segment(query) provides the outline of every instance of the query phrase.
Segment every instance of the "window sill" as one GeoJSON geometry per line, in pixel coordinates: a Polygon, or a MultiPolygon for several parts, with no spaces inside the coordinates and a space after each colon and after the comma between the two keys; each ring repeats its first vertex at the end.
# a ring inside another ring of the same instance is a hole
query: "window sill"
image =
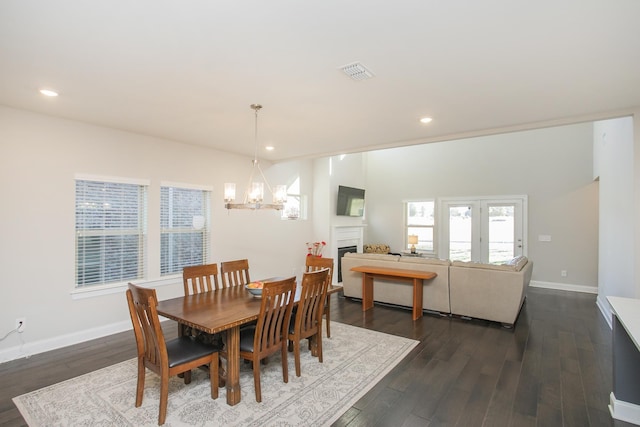
{"type": "MultiPolygon", "coordinates": [[[[97,285],[75,288],[70,292],[72,300],[77,300],[90,298],[117,293],[123,293],[127,288],[128,282],[121,282],[105,285],[97,285]]],[[[172,275],[157,279],[142,281],[135,281],[135,284],[153,288],[170,285],[182,282],[181,275],[172,275]]]]}

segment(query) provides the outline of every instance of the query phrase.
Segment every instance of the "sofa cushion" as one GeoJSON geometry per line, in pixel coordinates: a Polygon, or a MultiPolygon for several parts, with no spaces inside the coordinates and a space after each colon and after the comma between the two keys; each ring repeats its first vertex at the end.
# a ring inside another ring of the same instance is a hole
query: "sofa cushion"
{"type": "Polygon", "coordinates": [[[363,249],[364,253],[371,253],[386,254],[390,252],[390,248],[389,245],[383,244],[365,244],[364,246],[363,244],[363,249]]]}
{"type": "Polygon", "coordinates": [[[514,267],[514,271],[520,271],[526,265],[528,261],[527,257],[523,256],[519,256],[514,258],[513,258],[509,261],[506,264],[514,267]]]}
{"type": "Polygon", "coordinates": [[[503,264],[492,264],[475,262],[453,261],[450,265],[457,267],[477,268],[484,269],[492,270],[509,271],[520,271],[526,265],[528,261],[525,256],[518,256],[503,264]]]}
{"type": "Polygon", "coordinates": [[[441,265],[448,266],[452,263],[448,260],[439,259],[435,258],[410,257],[402,257],[401,262],[405,263],[414,264],[420,264],[441,265]]]}
{"type": "Polygon", "coordinates": [[[384,254],[376,253],[345,253],[344,257],[352,258],[356,258],[376,260],[392,261],[394,262],[399,260],[401,256],[395,255],[384,254]]]}

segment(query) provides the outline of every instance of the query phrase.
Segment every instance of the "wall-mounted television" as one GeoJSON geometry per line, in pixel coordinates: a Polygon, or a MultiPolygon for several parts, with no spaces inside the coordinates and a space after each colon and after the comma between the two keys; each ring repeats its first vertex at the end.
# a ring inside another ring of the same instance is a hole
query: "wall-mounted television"
{"type": "Polygon", "coordinates": [[[362,217],[364,213],[365,191],[364,189],[354,188],[340,185],[338,188],[337,205],[336,215],[343,216],[362,217]]]}

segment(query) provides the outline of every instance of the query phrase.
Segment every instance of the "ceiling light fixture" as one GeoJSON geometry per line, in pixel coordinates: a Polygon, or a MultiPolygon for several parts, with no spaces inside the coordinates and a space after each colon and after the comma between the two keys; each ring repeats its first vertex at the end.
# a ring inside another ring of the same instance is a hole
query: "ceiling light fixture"
{"type": "Polygon", "coordinates": [[[425,117],[420,119],[420,122],[424,124],[428,124],[428,123],[432,122],[433,119],[430,117],[425,117]]]}
{"type": "Polygon", "coordinates": [[[50,97],[57,97],[58,95],[58,93],[54,91],[46,89],[41,89],[40,92],[43,95],[50,97]]]}
{"type": "Polygon", "coordinates": [[[259,164],[257,156],[258,148],[258,111],[263,107],[259,104],[253,104],[249,107],[254,110],[255,118],[254,138],[255,142],[255,152],[250,175],[249,176],[248,185],[245,191],[242,203],[233,203],[235,199],[235,183],[224,183],[224,200],[226,209],[250,209],[254,210],[263,209],[269,209],[282,210],[287,197],[285,185],[276,185],[272,188],[269,184],[259,164]],[[272,194],[273,203],[269,204],[263,203],[264,189],[264,183],[272,194]],[[264,182],[259,181],[255,182],[253,180],[256,170],[259,172],[264,182]]]}

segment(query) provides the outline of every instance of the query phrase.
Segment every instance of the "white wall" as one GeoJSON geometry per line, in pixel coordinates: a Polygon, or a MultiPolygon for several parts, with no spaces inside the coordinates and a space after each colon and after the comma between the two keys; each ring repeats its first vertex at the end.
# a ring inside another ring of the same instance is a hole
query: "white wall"
{"type": "Polygon", "coordinates": [[[610,309],[605,296],[637,297],[634,282],[634,234],[629,231],[635,222],[634,201],[634,156],[633,123],[632,116],[618,119],[595,122],[593,135],[594,158],[599,176],[600,193],[599,248],[599,279],[598,304],[604,314],[606,319],[610,319],[610,309]]]}
{"type": "Polygon", "coordinates": [[[529,208],[528,223],[528,256],[534,261],[533,284],[596,292],[598,281],[597,267],[598,251],[598,185],[592,180],[593,152],[591,123],[580,124],[484,137],[369,152],[367,156],[367,218],[366,243],[389,243],[393,251],[403,250],[404,234],[403,201],[427,198],[508,195],[527,195],[529,208]],[[552,242],[538,242],[538,235],[552,235],[552,242]],[[561,269],[568,272],[567,277],[561,277],[561,269]]]}
{"type": "MultiPolygon", "coordinates": [[[[253,278],[300,274],[306,252],[305,242],[315,237],[311,226],[313,217],[306,221],[281,221],[277,212],[225,211],[222,200],[223,183],[231,180],[243,186],[250,172],[251,159],[191,145],[0,107],[0,189],[4,199],[0,215],[0,284],[0,337],[13,329],[16,317],[27,317],[27,329],[22,335],[12,334],[0,343],[0,360],[37,352],[130,327],[124,291],[94,298],[72,299],[70,294],[74,287],[74,216],[75,200],[74,176],[78,173],[97,175],[148,179],[151,183],[149,190],[149,253],[150,279],[159,279],[159,182],[167,181],[214,186],[212,205],[212,224],[213,262],[248,257],[253,278]]],[[[291,183],[300,173],[302,192],[312,193],[313,161],[285,162],[274,166],[262,165],[271,183],[291,183]]],[[[176,278],[171,284],[157,289],[160,300],[182,294],[181,278],[176,278]]]]}

